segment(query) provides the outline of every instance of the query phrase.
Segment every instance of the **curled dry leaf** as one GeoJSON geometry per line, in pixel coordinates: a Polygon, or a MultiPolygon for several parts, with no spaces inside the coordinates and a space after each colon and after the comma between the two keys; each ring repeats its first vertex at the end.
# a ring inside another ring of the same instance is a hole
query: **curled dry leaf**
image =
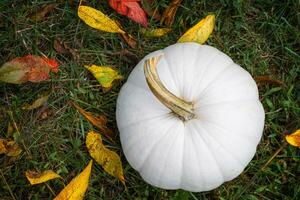
{"type": "Polygon", "coordinates": [[[19,155],[22,151],[18,144],[14,141],[12,140],[0,139],[0,154],[6,154],[7,156],[14,157],[19,155]]]}
{"type": "Polygon", "coordinates": [[[118,24],[103,13],[102,12],[91,7],[85,6],[79,6],[78,11],[78,16],[88,25],[96,29],[103,31],[114,33],[125,33],[118,25],[118,24]]]}
{"type": "Polygon", "coordinates": [[[92,160],[91,160],[85,169],[68,184],[54,199],[55,200],[82,200],[84,197],[84,195],[88,187],[90,177],[92,166],[92,160]]]}
{"type": "Polygon", "coordinates": [[[208,39],[214,28],[215,24],[215,15],[208,15],[194,26],[187,31],[181,36],[177,42],[179,43],[186,42],[196,42],[202,44],[208,39]]]}
{"type": "Polygon", "coordinates": [[[285,138],[287,142],[291,145],[298,147],[300,147],[300,129],[297,130],[293,133],[289,135],[286,135],[285,138]]]}
{"type": "Polygon", "coordinates": [[[70,55],[72,56],[74,60],[79,60],[79,56],[76,50],[69,47],[67,43],[63,42],[58,38],[56,40],[55,38],[54,45],[54,49],[59,53],[65,55],[70,55]]]}
{"type": "Polygon", "coordinates": [[[144,26],[145,27],[147,27],[148,24],[146,14],[144,11],[140,6],[138,2],[141,0],[109,0],[109,5],[120,14],[123,15],[124,15],[136,22],[144,26]]]}
{"type": "Polygon", "coordinates": [[[97,132],[89,131],[86,137],[86,145],[90,155],[97,163],[101,165],[106,172],[111,175],[118,178],[125,185],[125,181],[123,173],[122,165],[119,155],[105,147],[102,142],[100,134],[96,133],[97,132]]]}
{"type": "Polygon", "coordinates": [[[255,76],[255,81],[260,85],[269,84],[280,85],[284,85],[284,83],[282,81],[270,78],[269,76],[257,76],[256,78],[255,76]]]}
{"type": "Polygon", "coordinates": [[[116,80],[120,80],[124,78],[115,70],[110,66],[98,66],[94,65],[88,66],[86,64],[85,68],[89,70],[101,85],[104,89],[108,90],[113,86],[113,82],[116,80]]]}
{"type": "Polygon", "coordinates": [[[127,33],[123,33],[125,34],[120,34],[121,36],[130,47],[134,49],[137,47],[137,43],[134,37],[131,35],[127,33]]]}
{"type": "Polygon", "coordinates": [[[41,9],[40,9],[36,12],[35,13],[30,15],[29,18],[35,21],[39,22],[45,20],[45,19],[47,15],[48,14],[53,11],[56,6],[56,4],[48,4],[43,6],[42,5],[41,9]]]}
{"type": "Polygon", "coordinates": [[[49,79],[49,73],[52,72],[58,72],[58,65],[56,61],[54,60],[42,57],[30,55],[26,55],[28,56],[20,57],[16,58],[8,62],[4,63],[0,69],[0,81],[6,82],[9,83],[19,84],[24,83],[29,81],[32,82],[40,82],[49,79]]]}
{"type": "Polygon", "coordinates": [[[168,7],[165,10],[161,18],[160,24],[164,24],[169,27],[172,26],[177,10],[180,5],[182,1],[183,0],[172,0],[168,7]]]}
{"type": "Polygon", "coordinates": [[[159,28],[150,30],[146,29],[144,29],[144,28],[140,30],[142,34],[146,37],[161,37],[165,35],[171,31],[173,29],[167,28],[159,28]]]}
{"type": "Polygon", "coordinates": [[[41,96],[37,99],[31,104],[29,104],[31,105],[27,104],[22,107],[22,109],[31,110],[38,108],[42,106],[48,101],[49,97],[51,94],[52,93],[48,93],[46,94],[45,94],[41,96]]]}
{"type": "Polygon", "coordinates": [[[161,15],[159,13],[158,9],[154,9],[154,11],[152,7],[153,0],[142,0],[142,6],[147,15],[153,19],[156,20],[160,21],[159,20],[161,19],[161,15]]]}
{"type": "Polygon", "coordinates": [[[71,101],[71,103],[86,119],[100,130],[102,134],[112,141],[112,137],[114,136],[112,131],[108,129],[106,125],[107,121],[107,118],[103,115],[94,116],[93,113],[86,111],[80,107],[80,106],[75,103],[71,101]]]}
{"type": "Polygon", "coordinates": [[[51,170],[47,170],[41,173],[34,171],[29,170],[25,172],[25,175],[26,177],[32,186],[33,185],[43,183],[53,179],[60,178],[62,177],[56,173],[55,172],[51,170]]]}

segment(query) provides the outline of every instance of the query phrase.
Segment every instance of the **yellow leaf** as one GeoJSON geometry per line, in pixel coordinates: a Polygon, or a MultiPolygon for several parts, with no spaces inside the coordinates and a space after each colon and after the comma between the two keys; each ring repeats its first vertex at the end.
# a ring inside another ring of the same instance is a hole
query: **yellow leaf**
{"type": "Polygon", "coordinates": [[[187,31],[186,33],[181,36],[177,42],[179,43],[186,42],[196,42],[202,44],[208,39],[214,28],[215,24],[215,15],[208,15],[194,26],[187,31]]]}
{"type": "Polygon", "coordinates": [[[103,31],[114,33],[125,33],[117,24],[116,22],[111,19],[103,13],[102,12],[91,7],[85,6],[79,6],[78,11],[78,16],[88,25],[96,29],[103,31]]]}
{"type": "Polygon", "coordinates": [[[84,197],[84,195],[88,187],[90,177],[92,166],[92,160],[91,160],[85,169],[68,184],[55,198],[54,200],[82,200],[84,197]]]}
{"type": "Polygon", "coordinates": [[[104,171],[113,176],[118,178],[125,185],[125,181],[123,173],[122,165],[119,155],[114,152],[108,149],[103,145],[100,134],[96,133],[97,132],[89,131],[86,137],[86,145],[89,152],[92,158],[99,164],[103,167],[104,171]]]}
{"type": "Polygon", "coordinates": [[[107,90],[111,88],[114,81],[117,80],[124,78],[115,70],[112,67],[108,66],[99,66],[94,65],[90,66],[85,66],[85,68],[89,70],[94,76],[105,90],[106,88],[107,90]]]}
{"type": "Polygon", "coordinates": [[[41,173],[39,173],[34,171],[30,171],[30,170],[25,172],[26,177],[32,186],[33,185],[38,184],[49,181],[50,180],[57,178],[61,178],[62,177],[51,170],[47,170],[41,173]]]}
{"type": "Polygon", "coordinates": [[[113,132],[107,128],[106,124],[107,122],[107,118],[103,115],[95,116],[90,112],[86,111],[80,107],[80,106],[73,102],[70,103],[86,118],[86,119],[95,126],[100,129],[102,134],[112,141],[113,141],[111,137],[113,136],[113,132]]]}
{"type": "Polygon", "coordinates": [[[297,130],[293,133],[289,135],[286,135],[285,137],[288,143],[291,145],[298,147],[300,147],[300,129],[297,130]]]}
{"type": "Polygon", "coordinates": [[[31,110],[35,109],[42,106],[44,104],[48,101],[50,95],[49,93],[47,94],[42,96],[37,99],[30,105],[28,104],[23,106],[22,109],[31,110]]]}
{"type": "Polygon", "coordinates": [[[11,141],[4,139],[0,139],[0,154],[6,154],[6,155],[11,157],[18,156],[22,151],[18,144],[14,141],[10,140],[11,141]]]}
{"type": "Polygon", "coordinates": [[[159,28],[150,30],[143,28],[142,27],[141,32],[142,34],[147,37],[161,37],[165,35],[171,31],[173,29],[167,28],[159,28]]]}

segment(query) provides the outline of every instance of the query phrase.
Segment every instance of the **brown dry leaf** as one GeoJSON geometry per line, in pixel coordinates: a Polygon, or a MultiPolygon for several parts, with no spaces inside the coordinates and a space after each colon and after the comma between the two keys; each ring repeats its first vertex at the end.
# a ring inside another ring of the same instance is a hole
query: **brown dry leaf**
{"type": "Polygon", "coordinates": [[[22,107],[22,109],[28,110],[32,110],[40,107],[44,105],[48,100],[51,94],[52,93],[48,92],[47,93],[41,96],[37,99],[31,104],[27,104],[22,107]]]}
{"type": "Polygon", "coordinates": [[[297,130],[293,133],[289,135],[286,135],[285,138],[288,143],[293,146],[300,147],[300,129],[297,130]]]}
{"type": "Polygon", "coordinates": [[[0,139],[0,154],[6,154],[6,155],[11,157],[18,156],[22,151],[18,144],[14,141],[12,140],[0,139]]]}
{"type": "Polygon", "coordinates": [[[103,167],[104,171],[113,176],[116,177],[125,185],[125,180],[124,178],[122,164],[119,155],[105,147],[102,142],[100,134],[99,134],[95,132],[91,131],[87,133],[86,140],[86,145],[89,152],[92,158],[99,164],[103,167]]]}
{"type": "Polygon", "coordinates": [[[139,30],[141,31],[140,32],[146,37],[161,37],[165,35],[171,31],[173,29],[167,28],[159,28],[150,30],[148,29],[143,28],[139,30]]]}
{"type": "Polygon", "coordinates": [[[161,22],[161,24],[165,24],[167,27],[171,27],[174,21],[175,16],[178,8],[180,5],[182,1],[183,0],[172,0],[168,7],[165,10],[161,18],[160,24],[161,22]]]}
{"type": "Polygon", "coordinates": [[[25,175],[26,177],[32,186],[33,185],[43,183],[53,179],[60,178],[62,177],[56,173],[55,172],[51,170],[47,170],[41,173],[34,171],[29,170],[25,172],[25,175]]]}
{"type": "Polygon", "coordinates": [[[215,24],[215,15],[208,15],[194,26],[187,31],[181,36],[177,42],[179,43],[186,42],[196,42],[201,44],[205,43],[211,34],[214,28],[215,24]]]}
{"type": "Polygon", "coordinates": [[[151,0],[142,0],[142,6],[147,15],[153,19],[159,21],[161,18],[161,16],[158,10],[159,9],[154,9],[153,11],[152,5],[153,1],[151,0]]]}
{"type": "Polygon", "coordinates": [[[92,160],[91,160],[85,169],[68,184],[54,199],[55,200],[82,200],[84,197],[84,195],[88,187],[90,177],[92,166],[92,160]]]}
{"type": "Polygon", "coordinates": [[[96,29],[108,32],[115,33],[124,33],[126,32],[122,30],[115,21],[111,19],[100,11],[95,9],[91,7],[85,6],[79,6],[78,11],[78,16],[88,25],[96,29]]]}
{"type": "Polygon", "coordinates": [[[135,49],[137,46],[137,42],[135,38],[131,35],[127,33],[122,33],[124,34],[120,34],[121,36],[124,40],[131,48],[135,49]]]}
{"type": "Polygon", "coordinates": [[[76,50],[69,47],[67,43],[63,42],[62,42],[60,38],[56,38],[58,39],[55,39],[54,44],[54,49],[59,53],[65,55],[70,55],[72,56],[74,60],[79,60],[79,56],[76,50]]]}
{"type": "Polygon", "coordinates": [[[120,59],[130,63],[134,65],[136,65],[139,61],[139,60],[138,56],[134,53],[126,49],[122,49],[122,50],[116,52],[110,53],[109,54],[113,56],[119,56],[120,59]]]}
{"type": "Polygon", "coordinates": [[[45,20],[47,14],[53,11],[56,6],[56,4],[50,4],[42,6],[42,8],[35,13],[30,15],[29,18],[35,21],[39,22],[45,20]]]}
{"type": "Polygon", "coordinates": [[[7,137],[12,137],[14,132],[14,127],[12,123],[10,122],[8,123],[7,132],[7,137]]]}
{"type": "Polygon", "coordinates": [[[260,85],[269,84],[280,85],[278,86],[283,85],[285,84],[282,82],[282,81],[270,78],[269,76],[257,76],[256,78],[255,76],[255,81],[260,85]]]}
{"type": "Polygon", "coordinates": [[[100,129],[101,133],[105,136],[112,141],[113,141],[112,138],[114,135],[112,131],[108,129],[106,125],[107,121],[107,119],[104,115],[94,116],[93,113],[86,111],[80,107],[80,106],[75,103],[71,101],[71,103],[86,119],[95,126],[100,129]]]}

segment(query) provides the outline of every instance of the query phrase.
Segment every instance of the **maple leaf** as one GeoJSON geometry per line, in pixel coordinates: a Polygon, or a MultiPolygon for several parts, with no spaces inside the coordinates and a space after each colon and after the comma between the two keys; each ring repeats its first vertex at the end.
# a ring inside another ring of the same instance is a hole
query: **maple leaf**
{"type": "Polygon", "coordinates": [[[123,15],[124,15],[136,22],[144,26],[145,27],[149,26],[148,25],[147,19],[145,11],[141,8],[139,3],[137,3],[141,1],[139,0],[109,0],[109,5],[120,14],[123,15]]]}

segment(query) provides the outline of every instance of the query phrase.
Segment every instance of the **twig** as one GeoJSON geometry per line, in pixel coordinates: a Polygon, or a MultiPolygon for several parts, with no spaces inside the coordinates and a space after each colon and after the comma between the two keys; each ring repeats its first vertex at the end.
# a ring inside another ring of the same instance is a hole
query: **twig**
{"type": "Polygon", "coordinates": [[[4,181],[6,186],[7,186],[9,192],[13,200],[17,200],[16,199],[9,185],[6,180],[6,178],[5,178],[3,173],[1,169],[0,170],[1,176],[4,181]]]}
{"type": "Polygon", "coordinates": [[[270,158],[263,166],[261,169],[263,172],[266,168],[272,161],[284,148],[285,146],[286,148],[286,143],[284,143],[270,158]]]}
{"type": "Polygon", "coordinates": [[[54,197],[56,197],[56,195],[52,188],[50,187],[48,183],[45,183],[46,186],[54,197]]]}

